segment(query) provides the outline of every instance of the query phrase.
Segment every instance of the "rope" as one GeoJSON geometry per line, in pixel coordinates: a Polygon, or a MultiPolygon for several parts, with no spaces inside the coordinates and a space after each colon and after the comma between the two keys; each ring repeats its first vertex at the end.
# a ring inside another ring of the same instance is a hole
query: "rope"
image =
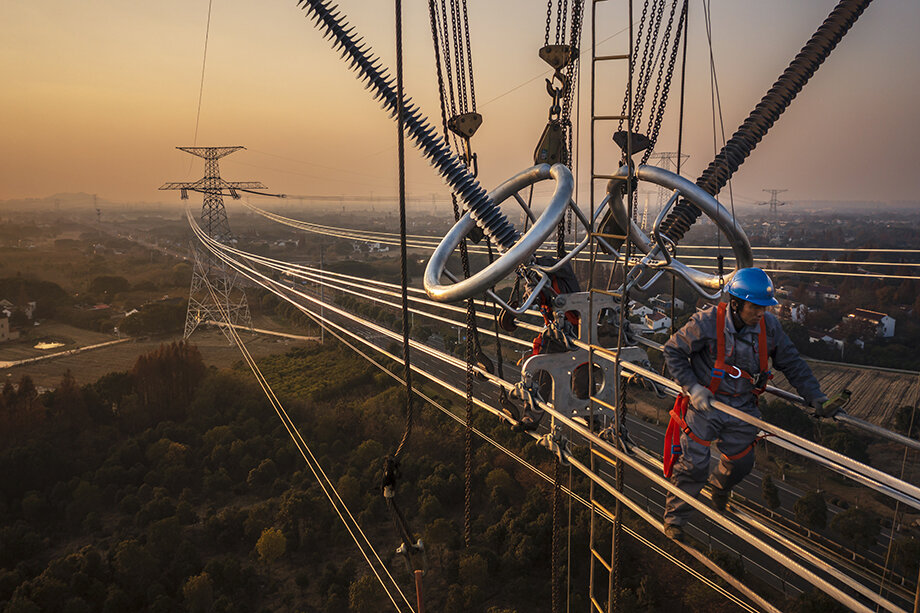
{"type": "Polygon", "coordinates": [[[241,352],[246,362],[295,445],[301,454],[336,513],[347,529],[365,560],[380,583],[397,612],[403,610],[396,602],[389,589],[355,534],[355,529],[359,533],[397,592],[412,612],[409,602],[346,505],[282,405],[270,386],[233,325],[230,322],[229,316],[216,294],[209,280],[205,277],[205,283],[226,324],[226,329],[241,352]],[[340,507],[352,522],[354,529],[345,518],[340,507]],[[330,495],[330,491],[335,495],[335,499],[330,495]]]}
{"type": "Polygon", "coordinates": [[[405,199],[405,160],[403,90],[402,22],[401,0],[395,0],[396,14],[397,98],[398,162],[399,208],[400,235],[402,320],[404,364],[404,377],[406,384],[406,399],[405,410],[406,420],[404,433],[392,457],[397,461],[410,436],[413,424],[412,393],[412,385],[410,359],[410,319],[408,303],[407,238],[406,206],[405,199]]]}
{"type": "Polygon", "coordinates": [[[552,607],[553,613],[562,613],[562,591],[560,571],[560,533],[561,473],[561,462],[557,459],[554,463],[554,470],[552,490],[552,514],[551,573],[552,607]]]}
{"type": "MultiPolygon", "coordinates": [[[[198,101],[197,106],[195,128],[193,140],[193,146],[197,145],[197,136],[199,127],[201,106],[202,106],[204,79],[205,81],[205,72],[209,35],[211,12],[213,0],[209,0],[203,54],[198,101]]],[[[191,172],[194,159],[190,159],[187,174],[191,172]]]]}
{"type": "MultiPolygon", "coordinates": [[[[718,83],[712,44],[711,0],[704,0],[703,6],[704,10],[704,19],[708,45],[711,83],[711,97],[713,108],[713,134],[714,156],[716,147],[716,128],[715,124],[716,110],[718,111],[719,125],[721,136],[721,142],[724,147],[726,141],[725,136],[724,119],[722,111],[720,91],[718,83]]],[[[729,190],[729,196],[733,227],[737,230],[737,218],[735,214],[732,184],[730,178],[727,182],[729,190]]],[[[721,232],[717,230],[717,244],[721,250],[721,232]]]]}

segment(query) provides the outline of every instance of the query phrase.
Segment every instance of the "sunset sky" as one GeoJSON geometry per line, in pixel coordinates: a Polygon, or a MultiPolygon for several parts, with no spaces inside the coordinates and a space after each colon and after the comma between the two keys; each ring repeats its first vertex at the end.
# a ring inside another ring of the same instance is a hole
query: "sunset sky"
{"type": "MultiPolygon", "coordinates": [[[[178,203],[178,194],[156,191],[163,182],[199,179],[203,165],[174,147],[242,145],[248,148],[221,161],[222,175],[229,180],[261,180],[273,191],[295,195],[342,194],[389,196],[395,193],[395,124],[384,114],[293,1],[213,0],[199,127],[195,130],[209,0],[84,0],[4,0],[0,5],[0,199],[44,197],[60,192],[86,192],[110,201],[178,203]]],[[[789,200],[920,201],[917,149],[920,138],[920,1],[880,0],[870,7],[737,174],[733,185],[737,203],[766,199],[765,188],[785,188],[789,200]]],[[[479,154],[482,184],[489,189],[532,163],[532,150],[545,124],[549,100],[542,81],[548,70],[536,54],[543,42],[544,2],[471,0],[469,6],[478,109],[486,119],[472,143],[479,154]]],[[[835,5],[829,0],[713,0],[713,43],[726,134],[732,133],[835,5]]],[[[693,180],[714,156],[708,58],[701,0],[691,1],[685,143],[688,176],[693,180]]],[[[439,114],[426,1],[404,1],[406,90],[434,120],[439,114]]],[[[394,67],[393,3],[344,0],[343,11],[388,65],[394,67]]],[[[421,197],[445,193],[440,181],[415,150],[408,150],[410,194],[421,197]]],[[[626,27],[626,11],[604,7],[597,38],[605,39],[626,27]]],[[[658,151],[676,149],[677,79],[658,151]]],[[[619,112],[623,78],[608,78],[607,113],[619,112]]],[[[627,40],[622,33],[603,44],[604,53],[624,52],[627,40]]],[[[613,172],[615,160],[610,158],[599,170],[613,172]]],[[[588,87],[582,88],[581,105],[587,110],[588,87]]],[[[585,155],[580,175],[588,173],[585,155]]]]}

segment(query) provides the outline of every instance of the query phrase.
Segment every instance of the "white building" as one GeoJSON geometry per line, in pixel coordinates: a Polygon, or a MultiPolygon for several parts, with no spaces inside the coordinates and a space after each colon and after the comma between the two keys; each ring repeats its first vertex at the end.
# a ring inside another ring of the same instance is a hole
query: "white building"
{"type": "Polygon", "coordinates": [[[809,311],[808,307],[804,304],[785,300],[781,300],[779,306],[773,308],[775,314],[782,319],[787,319],[799,324],[803,324],[809,311]]]}
{"type": "Polygon", "coordinates": [[[790,308],[790,316],[791,320],[795,323],[802,324],[805,322],[807,314],[809,311],[808,307],[804,304],[798,303],[800,304],[793,304],[790,308]]]}
{"type": "Polygon", "coordinates": [[[649,315],[645,316],[645,325],[652,331],[659,331],[667,329],[671,324],[671,319],[665,314],[657,311],[649,315]]]}
{"type": "Polygon", "coordinates": [[[652,314],[654,312],[653,309],[643,304],[633,301],[630,304],[630,314],[636,316],[641,317],[645,317],[652,314]]]}
{"type": "Polygon", "coordinates": [[[848,319],[867,323],[871,326],[874,326],[877,336],[883,338],[890,338],[894,336],[895,326],[896,320],[884,313],[863,309],[855,309],[853,312],[847,315],[848,319]]]}
{"type": "MultiPolygon", "coordinates": [[[[663,293],[656,296],[651,300],[654,305],[664,308],[670,309],[671,303],[671,295],[663,293]]],[[[675,297],[674,300],[674,305],[677,310],[683,310],[686,306],[685,302],[679,298],[675,297]]]]}
{"type": "Polygon", "coordinates": [[[829,332],[811,330],[808,332],[809,336],[809,342],[812,343],[821,342],[835,346],[839,349],[843,350],[845,343],[843,339],[833,335],[829,332]]]}

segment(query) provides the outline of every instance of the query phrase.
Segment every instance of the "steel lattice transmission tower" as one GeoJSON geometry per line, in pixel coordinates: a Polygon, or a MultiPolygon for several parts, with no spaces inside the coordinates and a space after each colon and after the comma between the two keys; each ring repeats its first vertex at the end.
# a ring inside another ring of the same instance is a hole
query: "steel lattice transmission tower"
{"type": "Polygon", "coordinates": [[[789,202],[778,200],[778,194],[788,191],[787,189],[763,189],[762,191],[772,194],[769,201],[764,201],[756,203],[758,206],[767,205],[771,208],[768,208],[775,218],[778,214],[778,207],[787,205],[789,202]]]}
{"type": "MultiPolygon", "coordinates": [[[[675,172],[677,171],[679,166],[689,158],[689,154],[680,154],[679,158],[677,152],[656,152],[649,156],[649,162],[654,165],[675,172]]],[[[656,215],[664,206],[672,191],[658,185],[656,192],[656,215]]],[[[644,230],[649,231],[649,199],[647,193],[641,217],[640,227],[644,230]]]]}
{"type": "MultiPolygon", "coordinates": [[[[200,324],[211,322],[222,322],[227,318],[232,325],[252,328],[252,321],[245,293],[239,282],[238,274],[216,258],[208,251],[192,245],[192,253],[194,261],[184,338],[190,337],[200,324]]],[[[176,147],[181,150],[206,160],[204,177],[194,182],[166,182],[159,190],[180,190],[182,199],[188,199],[188,191],[197,191],[204,195],[201,216],[202,229],[211,237],[224,244],[230,244],[232,237],[223,200],[224,194],[238,200],[240,192],[266,188],[258,181],[228,182],[220,177],[218,159],[244,148],[240,146],[226,147],[176,147]]],[[[222,332],[231,340],[230,331],[221,325],[222,332]]]]}

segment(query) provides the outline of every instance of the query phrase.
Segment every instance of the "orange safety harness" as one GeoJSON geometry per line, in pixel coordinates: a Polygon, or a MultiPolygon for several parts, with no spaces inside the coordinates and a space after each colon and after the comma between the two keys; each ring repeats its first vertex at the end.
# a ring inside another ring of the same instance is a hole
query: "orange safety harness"
{"type": "MultiPolygon", "coordinates": [[[[717,354],[708,388],[713,394],[717,392],[726,375],[732,378],[743,378],[751,382],[754,387],[751,391],[756,400],[765,391],[768,381],[774,377],[768,367],[768,346],[764,318],[761,317],[758,334],[759,374],[752,375],[734,365],[728,365],[725,361],[725,335],[726,303],[720,303],[717,308],[716,334],[717,338],[717,354]]],[[[692,432],[685,419],[689,404],[689,397],[681,393],[676,400],[674,406],[670,412],[670,420],[666,431],[664,450],[664,476],[670,477],[675,463],[682,452],[680,444],[680,432],[684,433],[695,442],[707,447],[711,446],[711,441],[702,439],[692,432]]],[[[731,455],[722,454],[726,460],[733,461],[743,457],[752,451],[755,445],[762,437],[757,437],[751,444],[739,453],[731,455]]]]}
{"type": "MultiPolygon", "coordinates": [[[[544,325],[549,326],[554,322],[553,311],[550,300],[544,292],[541,292],[539,299],[539,310],[544,319],[544,325]]],[[[543,332],[534,337],[531,354],[524,356],[523,360],[531,356],[548,352],[549,348],[547,340],[543,332]]],[[[567,311],[564,316],[577,331],[580,321],[577,313],[573,311],[567,311]]],[[[565,288],[561,287],[557,275],[550,275],[553,290],[558,294],[563,293],[565,288]]]]}

